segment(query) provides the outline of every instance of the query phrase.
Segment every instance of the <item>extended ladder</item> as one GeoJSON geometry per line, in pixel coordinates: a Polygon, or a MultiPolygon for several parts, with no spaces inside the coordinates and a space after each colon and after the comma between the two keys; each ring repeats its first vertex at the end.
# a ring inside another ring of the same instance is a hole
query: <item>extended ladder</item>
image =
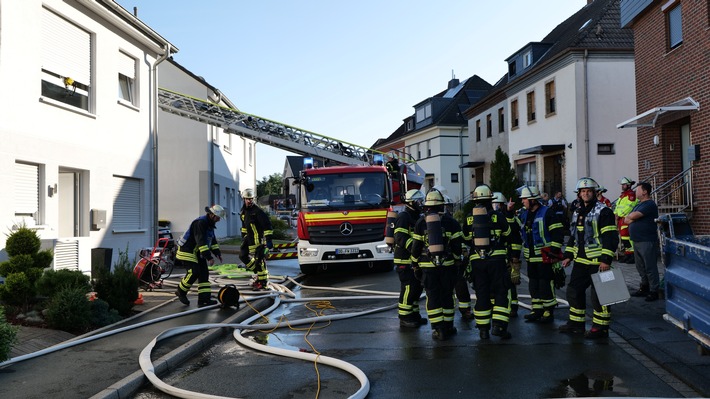
{"type": "Polygon", "coordinates": [[[159,88],[158,105],[163,110],[190,119],[223,128],[227,132],[234,133],[268,145],[301,155],[317,157],[345,164],[373,164],[373,154],[381,152],[338,140],[312,132],[242,112],[238,110],[218,105],[208,101],[192,97],[165,89],[159,88]]]}

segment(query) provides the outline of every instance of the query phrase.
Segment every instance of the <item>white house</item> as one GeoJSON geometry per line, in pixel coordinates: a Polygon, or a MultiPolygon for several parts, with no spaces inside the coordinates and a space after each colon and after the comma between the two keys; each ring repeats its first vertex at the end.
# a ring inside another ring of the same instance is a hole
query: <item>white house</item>
{"type": "Polygon", "coordinates": [[[118,251],[133,251],[152,243],[157,231],[154,201],[157,182],[154,172],[155,153],[155,81],[157,65],[177,49],[158,34],[112,1],[92,0],[0,0],[0,81],[4,93],[13,93],[1,97],[0,144],[0,225],[0,259],[7,258],[4,250],[6,235],[22,224],[37,230],[45,247],[53,247],[55,252],[54,267],[79,269],[87,273],[92,267],[92,250],[103,259],[108,253],[101,248],[112,249],[112,262],[118,258],[118,251]]]}
{"type": "MultiPolygon", "coordinates": [[[[183,233],[194,219],[205,212],[205,207],[214,204],[224,206],[228,217],[217,224],[216,237],[236,236],[240,234],[241,223],[238,214],[242,204],[240,193],[244,188],[255,188],[256,149],[254,140],[227,133],[221,128],[181,117],[161,110],[159,114],[159,158],[159,198],[158,215],[160,219],[170,221],[173,234],[176,238],[183,233]]],[[[159,66],[159,87],[200,99],[205,99],[225,107],[236,109],[235,105],[216,88],[169,58],[159,66]]]]}
{"type": "MultiPolygon", "coordinates": [[[[530,42],[507,58],[508,68],[507,81],[500,90],[505,94],[494,91],[480,103],[490,102],[492,96],[505,97],[504,101],[496,98],[494,107],[466,112],[471,125],[486,120],[487,115],[503,112],[506,118],[504,125],[508,139],[508,152],[521,183],[534,185],[551,194],[559,190],[570,200],[574,197],[575,184],[580,177],[590,176],[609,189],[607,196],[613,200],[620,194],[619,177],[638,175],[636,138],[634,134],[619,135],[614,124],[635,111],[635,93],[633,35],[630,29],[621,29],[619,19],[619,0],[594,0],[554,29],[540,42],[530,42]]],[[[471,140],[472,153],[480,157],[469,159],[489,164],[492,159],[483,157],[492,147],[489,139],[479,141],[471,140]]]]}

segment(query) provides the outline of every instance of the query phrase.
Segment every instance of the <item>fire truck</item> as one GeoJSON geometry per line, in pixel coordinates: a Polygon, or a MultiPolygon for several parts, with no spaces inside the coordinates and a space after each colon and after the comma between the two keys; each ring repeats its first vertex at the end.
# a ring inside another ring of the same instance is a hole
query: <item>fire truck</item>
{"type": "Polygon", "coordinates": [[[393,269],[393,254],[384,240],[388,211],[401,207],[400,200],[408,188],[419,188],[424,181],[424,172],[416,163],[395,161],[400,170],[390,174],[383,162],[384,154],[378,151],[232,109],[212,102],[161,88],[158,97],[158,106],[164,111],[194,120],[223,128],[227,132],[235,134],[304,156],[304,168],[295,179],[299,187],[298,205],[299,211],[297,226],[299,242],[297,246],[299,263],[302,273],[308,274],[331,267],[351,267],[355,264],[364,264],[377,271],[387,271],[393,269]],[[337,166],[315,167],[311,157],[317,157],[337,166]]]}
{"type": "Polygon", "coordinates": [[[387,271],[393,269],[393,256],[390,246],[385,243],[385,232],[388,212],[392,207],[393,191],[392,183],[387,170],[381,163],[373,165],[349,165],[314,168],[312,159],[305,158],[304,167],[297,181],[299,188],[299,211],[297,227],[298,235],[298,258],[301,270],[305,274],[309,274],[332,267],[352,267],[357,264],[364,264],[375,271],[387,271]]]}

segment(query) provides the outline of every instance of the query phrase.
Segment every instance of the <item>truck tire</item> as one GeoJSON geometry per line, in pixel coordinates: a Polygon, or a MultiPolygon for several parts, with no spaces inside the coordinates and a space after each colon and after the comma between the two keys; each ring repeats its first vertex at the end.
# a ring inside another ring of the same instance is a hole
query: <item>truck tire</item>
{"type": "Polygon", "coordinates": [[[314,274],[316,273],[318,269],[318,265],[316,264],[300,264],[300,269],[303,274],[308,275],[314,274]]]}

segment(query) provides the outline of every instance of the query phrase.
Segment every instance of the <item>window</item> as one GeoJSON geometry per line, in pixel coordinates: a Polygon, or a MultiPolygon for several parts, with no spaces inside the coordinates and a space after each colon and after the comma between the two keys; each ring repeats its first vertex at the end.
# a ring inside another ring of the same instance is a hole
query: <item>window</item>
{"type": "Polygon", "coordinates": [[[131,104],[131,105],[135,105],[136,96],[135,95],[136,59],[123,52],[119,51],[118,68],[118,95],[119,99],[131,104]]]}
{"type": "Polygon", "coordinates": [[[24,222],[27,226],[32,226],[40,224],[39,189],[40,177],[40,170],[39,165],[17,162],[15,164],[15,186],[13,192],[13,196],[15,201],[14,210],[14,215],[20,224],[24,222]]]}
{"type": "Polygon", "coordinates": [[[533,52],[529,51],[523,54],[523,67],[524,69],[529,67],[532,63],[532,53],[533,52]]]}
{"type": "Polygon", "coordinates": [[[669,48],[672,49],[678,46],[683,43],[682,34],[682,26],[681,3],[677,2],[669,8],[666,15],[669,46],[669,48]]]}
{"type": "Polygon", "coordinates": [[[599,143],[598,145],[598,149],[597,151],[599,155],[610,155],[615,154],[614,144],[612,143],[599,143]]]}
{"type": "Polygon", "coordinates": [[[407,121],[406,126],[406,131],[410,131],[413,130],[413,122],[411,119],[407,121]]]}
{"type": "Polygon", "coordinates": [[[509,71],[508,73],[510,77],[512,77],[516,75],[516,63],[513,59],[513,61],[509,63],[509,71]]]}
{"type": "Polygon", "coordinates": [[[416,111],[416,121],[419,122],[431,117],[432,107],[431,109],[431,104],[427,104],[416,111]]]}
{"type": "Polygon", "coordinates": [[[451,173],[451,182],[453,183],[457,183],[459,180],[459,174],[457,173],[451,173]]]}
{"type": "Polygon", "coordinates": [[[518,161],[516,168],[516,174],[519,180],[519,184],[525,184],[535,186],[537,186],[537,182],[536,163],[534,158],[530,158],[523,161],[518,161]]]}
{"type": "Polygon", "coordinates": [[[49,10],[43,8],[41,56],[41,92],[43,97],[89,111],[89,101],[91,78],[91,34],[49,10]]]}
{"type": "Polygon", "coordinates": [[[545,92],[546,116],[556,113],[556,101],[555,84],[554,80],[545,84],[545,92]]]}
{"type": "Polygon", "coordinates": [[[487,126],[486,125],[487,133],[487,137],[492,137],[492,115],[490,114],[488,114],[486,118],[487,126]]]}
{"type": "Polygon", "coordinates": [[[519,125],[519,119],[518,100],[516,99],[511,101],[511,123],[512,129],[517,129],[519,125]]]}
{"type": "Polygon", "coordinates": [[[535,121],[536,117],[535,110],[535,92],[531,91],[526,94],[527,100],[527,117],[528,123],[535,121]]]}
{"type": "Polygon", "coordinates": [[[114,232],[119,231],[134,231],[142,229],[143,225],[142,215],[143,201],[143,183],[141,179],[118,176],[114,176],[114,198],[112,224],[114,232]]]}
{"type": "Polygon", "coordinates": [[[499,133],[503,133],[505,129],[504,118],[504,108],[502,107],[498,109],[498,131],[499,133]]]}
{"type": "Polygon", "coordinates": [[[427,157],[431,157],[432,155],[431,142],[429,141],[426,142],[427,150],[427,157]]]}
{"type": "Polygon", "coordinates": [[[253,162],[253,153],[252,149],[253,147],[253,143],[249,143],[248,146],[248,162],[249,166],[252,166],[253,162]]]}
{"type": "Polygon", "coordinates": [[[479,119],[477,120],[476,121],[476,142],[480,142],[481,140],[481,120],[479,119]]]}

